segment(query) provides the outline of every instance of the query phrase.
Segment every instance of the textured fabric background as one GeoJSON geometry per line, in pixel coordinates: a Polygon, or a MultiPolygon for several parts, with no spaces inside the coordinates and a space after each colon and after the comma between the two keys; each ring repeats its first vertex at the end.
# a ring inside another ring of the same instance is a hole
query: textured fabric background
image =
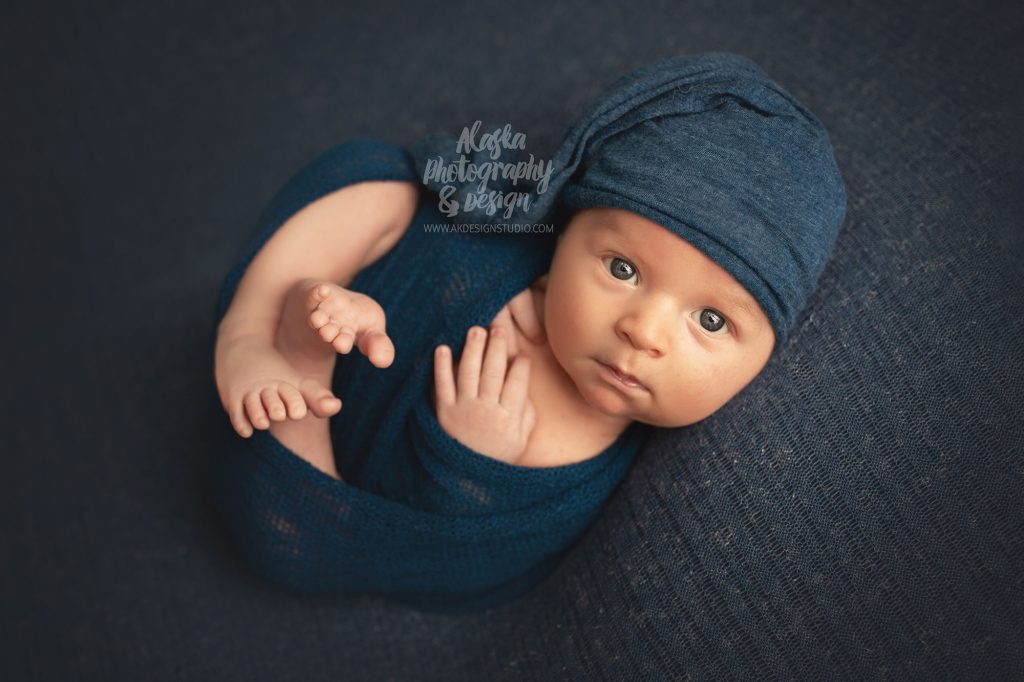
{"type": "Polygon", "coordinates": [[[0,509],[0,678],[42,680],[777,679],[1020,680],[1024,618],[1024,419],[1024,272],[1021,233],[1022,10],[1009,3],[782,2],[459,4],[448,8],[320,2],[145,5],[128,2],[50,8],[10,2],[0,27],[4,130],[0,208],[8,248],[0,249],[6,379],[0,423],[8,434],[0,509]],[[214,516],[209,483],[210,454],[234,436],[216,401],[206,334],[216,287],[267,200],[296,168],[343,138],[368,135],[403,144],[435,130],[455,131],[477,119],[505,122],[528,134],[528,149],[544,156],[602,88],[627,70],[674,54],[715,49],[745,53],[812,109],[829,129],[849,195],[849,213],[835,253],[784,351],[730,405],[695,427],[651,442],[603,514],[556,574],[514,605],[468,617],[428,616],[366,598],[296,595],[268,587],[231,552],[214,516]]]}

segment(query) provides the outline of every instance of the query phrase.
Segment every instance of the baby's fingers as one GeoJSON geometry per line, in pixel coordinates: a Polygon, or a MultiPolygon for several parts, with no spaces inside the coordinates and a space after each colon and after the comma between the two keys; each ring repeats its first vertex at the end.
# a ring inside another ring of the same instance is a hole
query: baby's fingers
{"type": "Polygon", "coordinates": [[[472,326],[467,332],[467,339],[458,365],[458,395],[473,398],[478,396],[479,379],[486,334],[485,330],[479,326],[472,326]]]}
{"type": "Polygon", "coordinates": [[[448,346],[440,345],[435,350],[435,399],[437,406],[449,406],[454,404],[456,400],[456,392],[453,375],[451,350],[448,346]]]}
{"type": "Polygon", "coordinates": [[[498,327],[491,330],[483,363],[480,380],[479,397],[494,401],[498,401],[505,379],[507,364],[506,338],[507,332],[503,329],[498,327]]]}
{"type": "Polygon", "coordinates": [[[514,361],[505,382],[501,395],[500,404],[510,410],[514,411],[524,408],[528,395],[531,360],[525,356],[517,356],[514,361]]]}
{"type": "Polygon", "coordinates": [[[492,328],[496,327],[505,329],[507,332],[506,337],[507,353],[507,357],[511,358],[518,355],[518,348],[516,340],[515,325],[508,306],[502,308],[491,323],[492,328]]]}

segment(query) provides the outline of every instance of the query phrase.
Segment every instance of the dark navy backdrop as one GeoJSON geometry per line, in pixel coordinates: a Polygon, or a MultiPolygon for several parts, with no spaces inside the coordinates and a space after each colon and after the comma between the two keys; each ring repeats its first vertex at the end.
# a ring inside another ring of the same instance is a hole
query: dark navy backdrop
{"type": "Polygon", "coordinates": [[[5,462],[0,509],[0,679],[301,679],[305,680],[508,679],[1020,679],[1024,622],[1023,301],[1021,233],[1021,10],[1008,3],[781,2],[754,6],[740,2],[458,3],[451,6],[374,3],[70,3],[63,9],[9,2],[0,29],[4,132],[0,205],[6,246],[2,258],[5,462]],[[370,598],[297,595],[271,588],[236,558],[217,522],[209,484],[211,453],[235,436],[215,401],[207,334],[218,285],[273,194],[300,166],[342,139],[368,135],[404,145],[435,129],[454,133],[479,118],[525,131],[528,151],[549,156],[565,130],[604,87],[631,68],[679,53],[728,50],[749,56],[816,113],[830,132],[849,195],[848,217],[833,257],[785,348],[738,398],[696,427],[653,440],[592,528],[555,574],[515,604],[471,616],[425,615],[370,598]]]}

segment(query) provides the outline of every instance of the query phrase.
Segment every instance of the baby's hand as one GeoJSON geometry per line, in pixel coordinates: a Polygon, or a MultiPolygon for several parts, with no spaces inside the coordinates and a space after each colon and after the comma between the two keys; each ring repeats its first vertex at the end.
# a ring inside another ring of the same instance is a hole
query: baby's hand
{"type": "Polygon", "coordinates": [[[470,449],[510,464],[515,462],[523,453],[536,422],[536,413],[528,395],[530,360],[526,356],[516,357],[506,377],[507,354],[505,329],[492,328],[490,342],[486,343],[487,331],[480,326],[470,327],[464,350],[459,362],[457,388],[453,375],[451,349],[442,344],[435,349],[435,396],[438,421],[448,434],[470,449]]]}

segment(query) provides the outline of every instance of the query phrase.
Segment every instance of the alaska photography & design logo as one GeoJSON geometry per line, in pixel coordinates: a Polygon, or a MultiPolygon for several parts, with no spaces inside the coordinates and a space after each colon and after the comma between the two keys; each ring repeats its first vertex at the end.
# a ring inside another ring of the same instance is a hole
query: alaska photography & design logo
{"type": "Polygon", "coordinates": [[[528,159],[519,158],[512,162],[501,160],[507,151],[516,156],[526,150],[526,134],[513,131],[510,124],[481,135],[482,121],[478,120],[470,126],[464,127],[455,147],[456,158],[435,157],[427,160],[424,168],[423,181],[425,185],[432,182],[443,185],[438,193],[440,211],[450,218],[462,213],[467,214],[482,210],[489,217],[500,211],[505,219],[510,219],[517,208],[528,211],[535,197],[547,192],[552,172],[552,160],[537,160],[531,152],[528,159]],[[467,191],[459,194],[459,185],[466,186],[467,191]],[[491,183],[503,186],[499,189],[490,187],[491,183]]]}

